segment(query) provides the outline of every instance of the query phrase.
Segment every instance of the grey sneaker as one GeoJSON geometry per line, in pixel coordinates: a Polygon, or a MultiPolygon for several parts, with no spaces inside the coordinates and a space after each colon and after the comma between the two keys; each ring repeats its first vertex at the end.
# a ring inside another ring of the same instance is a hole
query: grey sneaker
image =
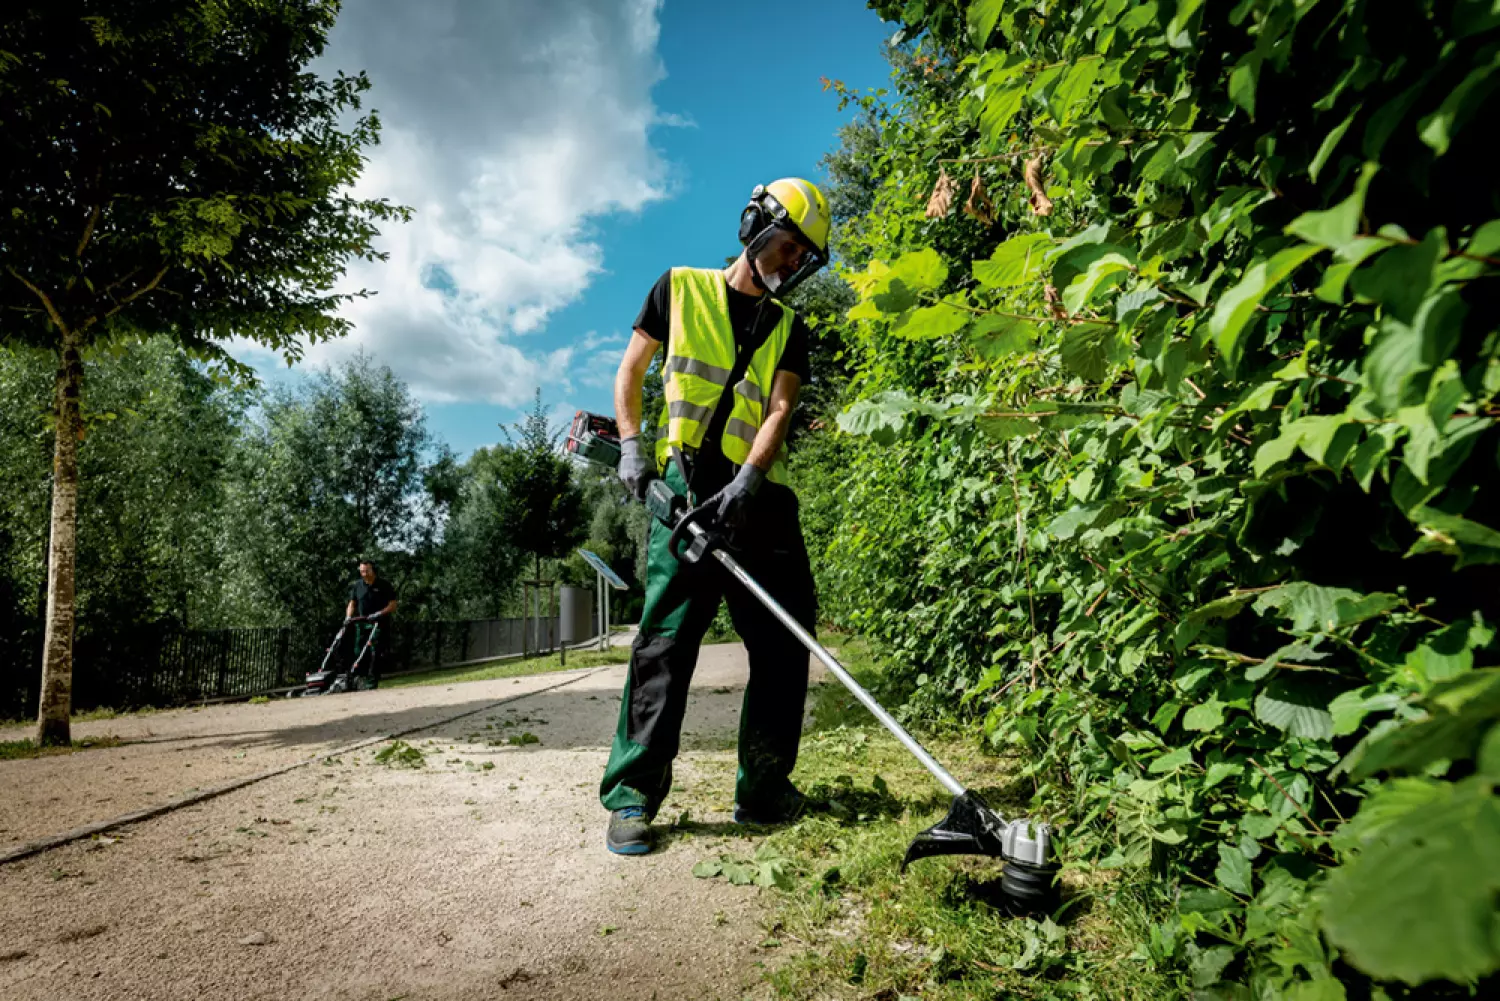
{"type": "Polygon", "coordinates": [[[652,849],[652,832],[644,808],[633,806],[612,811],[606,835],[606,847],[613,853],[625,855],[636,855],[649,853],[652,849]]]}

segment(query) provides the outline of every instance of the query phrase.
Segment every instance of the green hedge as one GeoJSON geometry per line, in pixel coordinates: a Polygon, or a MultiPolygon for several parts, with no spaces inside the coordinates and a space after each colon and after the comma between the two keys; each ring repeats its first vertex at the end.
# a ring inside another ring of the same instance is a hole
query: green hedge
{"type": "Polygon", "coordinates": [[[874,202],[842,232],[846,276],[861,298],[838,330],[851,379],[838,435],[810,442],[798,464],[828,614],[891,647],[917,686],[915,706],[967,712],[994,747],[1019,750],[1038,789],[1036,808],[1063,823],[1066,860],[1168,885],[1178,905],[1141,949],[1142,961],[1180,971],[1201,997],[1322,999],[1445,994],[1500,970],[1500,681],[1493,624],[1500,616],[1500,404],[1500,201],[1491,157],[1500,53],[1500,4],[1340,0],[953,2],[872,3],[902,27],[895,94],[858,97],[881,141],[864,147],[874,202]]]}

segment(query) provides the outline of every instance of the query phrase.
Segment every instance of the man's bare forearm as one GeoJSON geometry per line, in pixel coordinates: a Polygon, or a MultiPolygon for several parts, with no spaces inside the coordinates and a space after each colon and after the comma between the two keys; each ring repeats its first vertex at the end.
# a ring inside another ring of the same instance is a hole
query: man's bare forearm
{"type": "Polygon", "coordinates": [[[770,469],[781,449],[789,429],[790,411],[769,415],[756,434],[747,463],[765,471],[770,469]]]}
{"type": "Polygon", "coordinates": [[[636,380],[631,372],[623,366],[617,372],[614,390],[614,401],[615,417],[619,434],[623,438],[639,434],[641,425],[642,393],[643,381],[636,380]]]}
{"type": "Polygon", "coordinates": [[[779,455],[788,433],[800,388],[800,380],[789,372],[777,371],[772,391],[763,422],[757,433],[746,463],[767,472],[779,455]]]}
{"type": "Polygon", "coordinates": [[[614,388],[614,400],[616,424],[621,437],[626,438],[638,434],[641,428],[642,390],[651,361],[659,347],[659,343],[637,329],[633,334],[618,368],[614,388]]]}

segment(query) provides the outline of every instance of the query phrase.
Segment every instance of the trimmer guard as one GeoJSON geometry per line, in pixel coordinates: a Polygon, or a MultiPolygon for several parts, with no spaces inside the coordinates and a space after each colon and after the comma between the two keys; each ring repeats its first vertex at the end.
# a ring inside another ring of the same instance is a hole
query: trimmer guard
{"type": "Polygon", "coordinates": [[[954,799],[946,816],[938,823],[918,834],[909,846],[901,866],[903,872],[909,864],[918,859],[940,855],[971,854],[1004,858],[1003,834],[1006,823],[988,807],[977,793],[968,790],[954,799]]]}
{"type": "Polygon", "coordinates": [[[966,790],[955,798],[943,820],[918,834],[909,846],[901,865],[902,873],[913,860],[940,855],[978,855],[1001,859],[1005,864],[1001,882],[1006,906],[1015,913],[1040,913],[1052,910],[1057,901],[1056,877],[1059,867],[1050,857],[1050,827],[1022,819],[1007,822],[992,810],[976,792],[966,790]]]}

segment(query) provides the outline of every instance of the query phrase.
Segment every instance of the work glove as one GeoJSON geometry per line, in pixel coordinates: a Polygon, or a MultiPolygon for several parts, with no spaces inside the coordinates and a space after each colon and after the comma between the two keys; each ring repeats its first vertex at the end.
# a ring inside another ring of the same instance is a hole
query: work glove
{"type": "Polygon", "coordinates": [[[620,443],[620,459],[617,471],[620,479],[635,498],[639,500],[644,500],[649,483],[656,478],[654,464],[642,453],[639,435],[632,435],[622,439],[620,443]]]}
{"type": "Polygon", "coordinates": [[[734,478],[724,487],[708,499],[704,506],[719,525],[730,530],[743,528],[751,501],[765,479],[765,473],[760,469],[747,463],[742,465],[734,478]]]}

